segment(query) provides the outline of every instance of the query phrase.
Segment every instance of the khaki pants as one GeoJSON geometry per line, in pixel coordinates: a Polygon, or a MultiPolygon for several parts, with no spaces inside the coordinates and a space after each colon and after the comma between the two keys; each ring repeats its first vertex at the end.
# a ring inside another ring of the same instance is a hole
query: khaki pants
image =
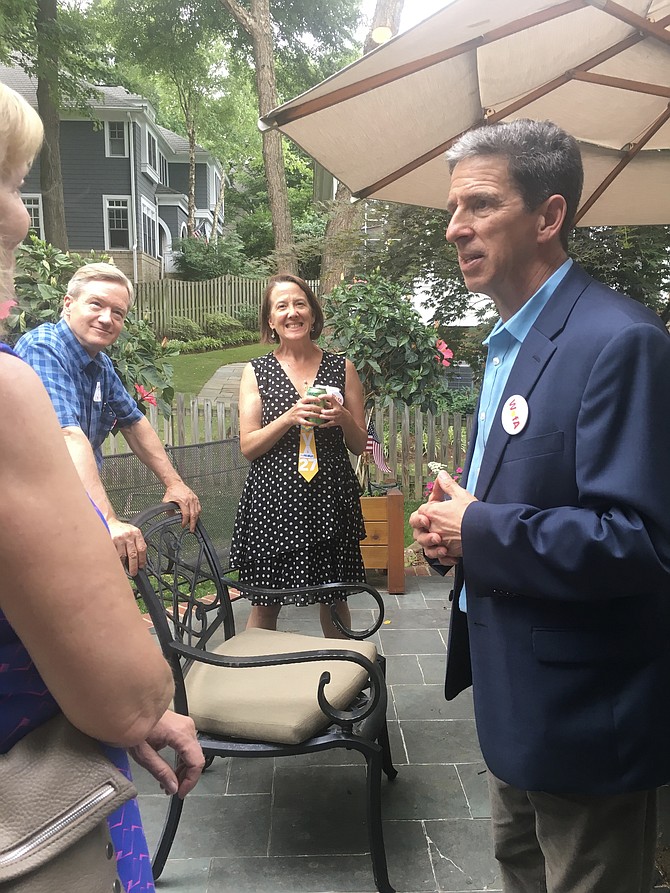
{"type": "Polygon", "coordinates": [[[557,795],[517,789],[503,782],[488,771],[495,855],[500,867],[504,893],[650,893],[653,881],[656,838],[656,790],[606,797],[574,795],[557,795]]]}

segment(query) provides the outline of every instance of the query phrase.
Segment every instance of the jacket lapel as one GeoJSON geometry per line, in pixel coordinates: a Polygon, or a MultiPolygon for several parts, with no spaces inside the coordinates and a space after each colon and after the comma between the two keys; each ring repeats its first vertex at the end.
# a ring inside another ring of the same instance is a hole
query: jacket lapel
{"type": "Polygon", "coordinates": [[[510,374],[495,415],[485,449],[474,495],[480,500],[485,499],[511,436],[502,428],[501,409],[511,396],[523,396],[530,404],[530,397],[535,386],[556,348],[554,340],[563,328],[576,302],[586,287],[592,280],[581,268],[573,264],[525,338],[510,374]]]}

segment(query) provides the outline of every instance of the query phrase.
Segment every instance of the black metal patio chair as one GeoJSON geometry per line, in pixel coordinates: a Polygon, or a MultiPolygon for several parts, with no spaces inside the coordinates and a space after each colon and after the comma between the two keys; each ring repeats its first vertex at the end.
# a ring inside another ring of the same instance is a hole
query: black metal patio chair
{"type": "MultiPolygon", "coordinates": [[[[193,533],[181,527],[181,515],[174,504],[158,504],[132,520],[142,530],[148,547],[146,569],[139,571],[134,581],[149,610],[161,648],[173,671],[175,680],[174,710],[193,717],[207,761],[219,756],[252,757],[283,757],[335,748],[355,749],[366,758],[367,825],[374,878],[379,893],[393,893],[388,876],[381,815],[381,774],[393,779],[398,773],[392,764],[386,719],[387,697],[383,659],[372,642],[363,641],[378,630],[384,619],[384,606],[379,592],[365,584],[335,583],[309,589],[370,593],[379,612],[370,628],[357,632],[343,627],[332,605],[333,622],[351,639],[347,641],[258,629],[246,630],[236,635],[229,590],[236,589],[247,595],[256,590],[223,575],[216,552],[201,520],[193,533]]],[[[177,831],[183,803],[175,794],[172,798],[153,862],[154,877],[161,876],[177,831]]],[[[285,590],[294,594],[310,590],[285,590]]]]}
{"type": "Polygon", "coordinates": [[[208,530],[220,563],[224,567],[229,566],[229,554],[233,528],[239,502],[249,468],[249,461],[242,456],[238,437],[223,440],[180,446],[169,447],[170,458],[183,480],[199,497],[202,507],[202,519],[208,530]]]}

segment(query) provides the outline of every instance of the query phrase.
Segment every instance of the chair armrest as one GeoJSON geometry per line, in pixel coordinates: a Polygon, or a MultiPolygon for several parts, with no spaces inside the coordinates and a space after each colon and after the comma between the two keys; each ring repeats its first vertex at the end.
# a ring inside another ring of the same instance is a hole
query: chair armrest
{"type": "Polygon", "coordinates": [[[376,589],[365,583],[352,583],[338,582],[287,589],[271,589],[256,587],[225,576],[225,572],[221,578],[222,582],[229,588],[238,590],[241,594],[247,597],[255,594],[272,598],[309,593],[333,593],[333,600],[330,604],[332,620],[337,629],[350,639],[357,640],[363,640],[373,635],[381,626],[384,620],[385,608],[381,595],[376,589]],[[336,612],[335,593],[352,592],[362,592],[370,594],[376,603],[379,611],[377,618],[369,628],[358,631],[347,628],[341,621],[336,612]]]}
{"type": "Polygon", "coordinates": [[[331,679],[330,673],[326,671],[321,674],[318,685],[317,697],[320,708],[332,720],[340,724],[350,724],[361,721],[374,712],[386,690],[386,682],[379,663],[371,661],[360,653],[343,649],[321,650],[265,655],[256,655],[247,657],[219,655],[173,641],[168,646],[170,650],[184,658],[215,666],[239,669],[258,667],[283,666],[292,664],[338,660],[356,663],[367,671],[370,682],[370,698],[363,706],[344,711],[334,708],[326,699],[324,689],[331,679]]]}

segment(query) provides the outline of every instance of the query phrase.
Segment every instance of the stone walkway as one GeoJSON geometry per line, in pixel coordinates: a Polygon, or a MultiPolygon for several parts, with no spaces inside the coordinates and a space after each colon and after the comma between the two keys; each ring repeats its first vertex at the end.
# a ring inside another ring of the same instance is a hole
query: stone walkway
{"type": "Polygon", "coordinates": [[[205,384],[198,395],[201,400],[208,399],[214,403],[220,401],[229,404],[233,401],[237,401],[239,396],[239,386],[242,372],[247,363],[237,363],[221,366],[205,384]]]}

